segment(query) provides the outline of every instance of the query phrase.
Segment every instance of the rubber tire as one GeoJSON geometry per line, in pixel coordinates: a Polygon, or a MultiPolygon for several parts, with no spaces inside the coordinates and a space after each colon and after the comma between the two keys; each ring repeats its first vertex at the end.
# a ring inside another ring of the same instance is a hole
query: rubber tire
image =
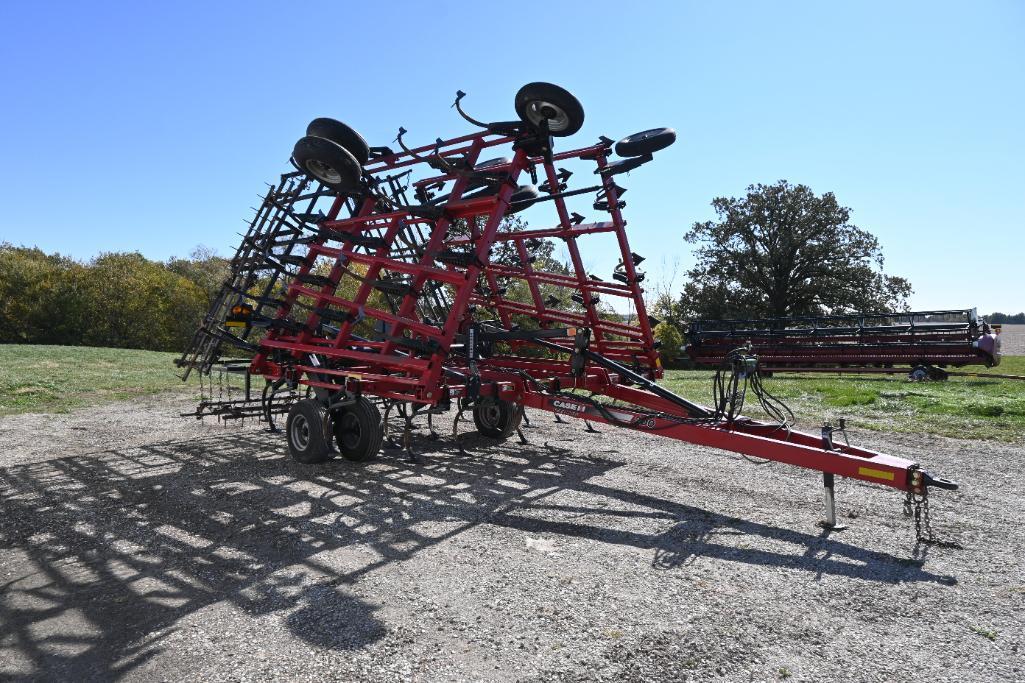
{"type": "MultiPolygon", "coordinates": [[[[537,200],[542,196],[536,186],[529,184],[519,186],[510,197],[510,203],[520,201],[532,200],[530,202],[519,206],[513,207],[506,211],[506,215],[511,215],[529,208],[537,200]]],[[[493,189],[488,187],[462,196],[461,201],[476,199],[483,197],[492,196],[498,193],[493,189]]]]}
{"type": "Polygon", "coordinates": [[[349,194],[358,190],[362,170],[356,158],[342,146],[328,139],[314,136],[306,136],[298,141],[293,150],[293,159],[302,171],[322,184],[343,194],[349,194]],[[318,162],[329,167],[339,175],[337,179],[321,177],[308,166],[312,162],[318,162]]]}
{"type": "MultiPolygon", "coordinates": [[[[498,157],[481,162],[474,166],[473,171],[484,171],[492,167],[504,165],[511,163],[511,159],[507,157],[498,157]]],[[[471,191],[483,187],[487,185],[486,181],[478,178],[470,178],[466,186],[465,191],[471,191]]]]}
{"type": "Polygon", "coordinates": [[[616,154],[622,157],[634,157],[652,154],[673,144],[676,140],[676,132],[671,128],[655,128],[630,135],[616,143],[615,150],[616,154]]]}
{"type": "Polygon", "coordinates": [[[344,123],[331,118],[322,117],[313,120],[307,125],[306,135],[328,139],[350,152],[360,165],[364,165],[369,161],[370,151],[369,145],[359,133],[344,123]]]}
{"type": "Polygon", "coordinates": [[[916,366],[908,373],[908,379],[911,381],[924,381],[930,378],[928,370],[925,366],[916,366]]]}
{"type": "Polygon", "coordinates": [[[491,438],[503,440],[515,433],[521,423],[523,412],[519,404],[486,396],[477,399],[473,407],[473,419],[478,432],[482,435],[491,438]],[[487,414],[494,409],[498,412],[493,414],[487,414]]]}
{"type": "Polygon", "coordinates": [[[499,157],[491,159],[479,163],[474,166],[474,170],[477,171],[485,170],[492,167],[504,165],[511,163],[511,159],[507,157],[499,157]]]}
{"type": "Polygon", "coordinates": [[[303,399],[292,404],[289,411],[285,429],[289,452],[293,459],[304,464],[315,464],[323,462],[331,458],[330,436],[328,431],[330,427],[327,412],[316,399],[303,399]],[[299,435],[300,431],[305,431],[305,445],[299,435]],[[302,422],[306,423],[307,429],[303,430],[302,422]]]}
{"type": "Polygon", "coordinates": [[[360,397],[355,404],[337,410],[332,421],[335,439],[339,452],[348,460],[355,462],[365,462],[374,458],[380,450],[383,440],[383,430],[381,422],[381,415],[376,405],[365,397],[360,397]],[[359,431],[354,440],[349,438],[354,427],[359,431]]]}
{"type": "Polygon", "coordinates": [[[576,98],[566,90],[553,84],[544,82],[534,82],[523,86],[516,94],[514,102],[516,112],[519,118],[534,128],[538,128],[538,124],[532,121],[529,115],[532,103],[545,102],[551,103],[560,109],[566,114],[567,120],[566,125],[558,130],[547,131],[554,137],[564,137],[572,135],[579,131],[584,122],[584,111],[582,106],[576,98]]]}

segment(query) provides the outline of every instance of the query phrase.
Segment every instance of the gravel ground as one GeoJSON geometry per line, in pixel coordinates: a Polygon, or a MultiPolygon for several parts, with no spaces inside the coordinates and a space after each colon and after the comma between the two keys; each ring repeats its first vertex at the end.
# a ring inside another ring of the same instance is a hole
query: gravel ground
{"type": "Polygon", "coordinates": [[[169,394],[55,416],[23,415],[0,419],[0,679],[128,680],[465,680],[992,681],[1025,680],[1022,646],[1025,582],[1021,560],[1024,448],[922,437],[854,433],[859,442],[917,458],[938,474],[962,480],[962,492],[934,494],[933,523],[940,536],[962,548],[916,546],[897,492],[846,481],[838,483],[839,508],[851,528],[830,535],[814,526],[821,513],[819,480],[813,473],[781,465],[756,466],[737,456],[613,428],[587,434],[580,422],[555,426],[550,415],[534,414],[527,445],[465,437],[471,454],[460,456],[449,441],[416,441],[425,462],[408,466],[394,450],[365,467],[337,461],[321,466],[300,466],[286,457],[283,439],[251,425],[228,427],[173,417],[189,403],[169,394]]]}
{"type": "Polygon", "coordinates": [[[1025,325],[1003,325],[1001,332],[1001,350],[1003,354],[1020,356],[1025,354],[1025,325]]]}

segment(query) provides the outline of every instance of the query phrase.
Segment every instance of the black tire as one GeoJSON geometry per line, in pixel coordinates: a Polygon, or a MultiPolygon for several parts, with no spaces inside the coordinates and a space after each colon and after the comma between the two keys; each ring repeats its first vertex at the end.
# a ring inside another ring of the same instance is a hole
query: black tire
{"type": "Polygon", "coordinates": [[[526,209],[533,205],[541,196],[537,187],[531,184],[519,186],[510,198],[510,204],[512,205],[507,214],[513,214],[526,209]]]}
{"type": "Polygon", "coordinates": [[[355,404],[337,410],[332,420],[336,444],[343,457],[353,462],[363,462],[373,459],[379,452],[383,439],[383,431],[380,413],[376,405],[365,397],[360,397],[355,404]]]}
{"type": "Polygon", "coordinates": [[[927,367],[919,365],[921,366],[916,366],[908,373],[908,379],[912,381],[924,381],[929,379],[929,371],[927,367]]]}
{"type": "Polygon", "coordinates": [[[332,141],[348,151],[362,166],[368,162],[370,154],[369,145],[361,135],[353,129],[345,124],[334,119],[323,117],[312,120],[306,130],[307,136],[321,137],[332,141]]]}
{"type": "Polygon", "coordinates": [[[474,170],[478,171],[497,166],[505,165],[511,163],[511,159],[507,157],[499,157],[480,162],[474,166],[474,170]]]}
{"type": "Polygon", "coordinates": [[[492,438],[503,440],[515,433],[520,424],[523,414],[521,405],[511,402],[487,396],[477,399],[473,407],[473,417],[476,428],[481,435],[492,438]]]}
{"type": "Polygon", "coordinates": [[[537,129],[543,121],[548,120],[548,131],[552,136],[563,137],[572,135],[579,131],[584,122],[584,110],[579,101],[568,91],[553,84],[542,82],[534,82],[523,86],[515,95],[515,109],[520,119],[537,129]]]}
{"type": "MultiPolygon", "coordinates": [[[[500,157],[487,160],[483,162],[479,163],[474,166],[474,171],[484,171],[489,168],[508,164],[512,161],[507,157],[500,157]]],[[[466,191],[472,190],[488,185],[485,180],[478,178],[470,178],[466,187],[466,191]]]]}
{"type": "MultiPolygon", "coordinates": [[[[511,205],[505,214],[510,215],[526,209],[539,199],[541,195],[536,186],[531,184],[520,186],[514,191],[509,200],[511,205]]],[[[497,189],[488,187],[462,196],[461,200],[470,200],[497,194],[497,189]]]]}
{"type": "Polygon", "coordinates": [[[656,128],[637,133],[624,138],[615,144],[615,150],[616,154],[623,157],[634,157],[652,154],[673,144],[676,140],[676,132],[670,128],[656,128]]]}
{"type": "Polygon", "coordinates": [[[289,410],[286,426],[286,437],[290,454],[297,461],[304,464],[314,464],[323,462],[331,458],[329,423],[327,412],[319,402],[313,399],[305,399],[293,403],[289,410]]]}
{"type": "Polygon", "coordinates": [[[344,194],[355,192],[359,187],[359,183],[362,172],[360,165],[350,152],[335,142],[322,137],[308,136],[297,141],[293,151],[293,159],[301,170],[328,187],[344,194]]]}

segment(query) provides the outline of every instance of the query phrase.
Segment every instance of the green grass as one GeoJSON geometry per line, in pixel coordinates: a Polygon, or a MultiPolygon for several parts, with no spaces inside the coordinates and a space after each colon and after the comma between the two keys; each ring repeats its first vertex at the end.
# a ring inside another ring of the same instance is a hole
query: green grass
{"type": "MultiPolygon", "coordinates": [[[[962,438],[993,439],[1013,443],[1025,443],[1025,381],[980,377],[953,377],[945,382],[909,382],[904,375],[844,375],[779,373],[763,381],[768,390],[789,404],[804,427],[845,416],[853,427],[890,432],[922,432],[962,438]]],[[[170,390],[189,390],[179,380],[172,362],[177,354],[134,350],[56,346],[0,345],[0,415],[28,412],[64,412],[78,407],[170,390]]],[[[663,383],[670,389],[706,406],[711,403],[712,371],[669,370],[663,383]]],[[[1002,365],[990,372],[1025,376],[1025,356],[1004,358],[1002,365]]],[[[753,417],[763,416],[751,396],[744,412],[753,417]]]]}
{"type": "MultiPolygon", "coordinates": [[[[1025,443],[1025,380],[1011,380],[988,377],[951,377],[947,382],[909,382],[904,375],[854,375],[777,373],[763,381],[767,389],[790,405],[800,422],[806,425],[845,416],[852,426],[890,432],[922,432],[960,438],[993,439],[1013,443],[1025,443]]],[[[662,384],[689,399],[707,405],[711,403],[712,371],[669,370],[662,384]]],[[[970,368],[965,371],[994,374],[1025,375],[1025,356],[1004,357],[1000,366],[991,370],[970,368]]],[[[754,417],[764,416],[750,395],[744,413],[754,417]]]]}
{"type": "Polygon", "coordinates": [[[21,345],[0,345],[0,415],[30,412],[59,413],[87,405],[126,399],[167,390],[182,390],[184,385],[177,377],[173,361],[179,354],[136,350],[81,347],[21,345]]]}

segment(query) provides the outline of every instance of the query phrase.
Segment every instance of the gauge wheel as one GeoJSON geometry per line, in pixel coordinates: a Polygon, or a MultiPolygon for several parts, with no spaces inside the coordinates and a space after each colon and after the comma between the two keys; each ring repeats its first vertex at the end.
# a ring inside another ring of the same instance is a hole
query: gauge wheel
{"type": "Polygon", "coordinates": [[[546,121],[548,131],[552,136],[563,137],[572,135],[580,130],[584,121],[584,110],[579,101],[568,91],[553,84],[542,82],[534,82],[523,86],[515,95],[515,109],[520,119],[539,130],[546,121]]]}
{"type": "Polygon", "coordinates": [[[321,137],[332,141],[345,149],[362,165],[368,162],[370,154],[369,145],[361,135],[349,126],[337,120],[325,117],[321,117],[310,122],[306,132],[307,136],[321,137]]]}
{"type": "MultiPolygon", "coordinates": [[[[506,213],[508,215],[522,211],[534,204],[541,196],[536,186],[532,185],[521,185],[514,191],[509,200],[510,206],[506,213]]],[[[498,193],[498,188],[487,187],[462,196],[461,201],[471,200],[494,195],[498,193]]]]}
{"type": "Polygon", "coordinates": [[[351,153],[336,142],[323,137],[307,136],[297,142],[293,151],[293,159],[300,169],[326,186],[343,194],[349,194],[358,190],[362,171],[359,163],[351,153]]]}
{"type": "Polygon", "coordinates": [[[517,403],[486,396],[478,399],[475,403],[473,409],[473,417],[476,428],[481,435],[492,438],[504,440],[514,433],[519,426],[523,415],[522,407],[517,403]]]}
{"type": "Polygon", "coordinates": [[[623,157],[633,157],[651,154],[672,145],[676,140],[676,132],[670,128],[655,128],[631,135],[619,141],[615,146],[616,154],[623,157]]]}

